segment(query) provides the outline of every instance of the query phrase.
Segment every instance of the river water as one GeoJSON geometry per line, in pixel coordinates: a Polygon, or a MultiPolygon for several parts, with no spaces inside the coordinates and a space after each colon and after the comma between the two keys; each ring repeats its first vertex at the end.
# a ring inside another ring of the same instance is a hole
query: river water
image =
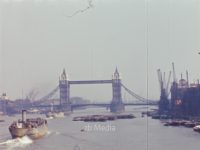
{"type": "MultiPolygon", "coordinates": [[[[10,125],[13,120],[20,118],[20,114],[12,117],[4,117],[5,122],[0,123],[0,150],[68,150],[186,150],[190,149],[195,150],[199,150],[200,146],[200,134],[195,132],[191,128],[179,127],[169,127],[163,126],[162,121],[149,118],[145,117],[141,117],[141,111],[147,109],[146,108],[139,107],[134,106],[125,108],[128,113],[133,113],[137,118],[126,120],[120,120],[110,121],[98,123],[80,122],[76,122],[72,121],[74,116],[80,116],[90,114],[109,114],[108,110],[102,109],[91,109],[75,111],[73,114],[64,118],[60,118],[48,120],[49,131],[46,136],[38,140],[33,141],[27,137],[19,139],[12,139],[8,130],[8,126],[10,125]],[[80,130],[84,130],[83,132],[80,130]]],[[[35,115],[27,115],[30,117],[35,117],[35,115]]]]}

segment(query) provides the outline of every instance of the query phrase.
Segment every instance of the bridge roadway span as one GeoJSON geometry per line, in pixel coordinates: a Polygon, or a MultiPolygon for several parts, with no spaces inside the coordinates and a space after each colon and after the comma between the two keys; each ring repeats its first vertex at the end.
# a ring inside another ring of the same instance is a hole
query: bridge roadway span
{"type": "MultiPolygon", "coordinates": [[[[72,109],[82,107],[88,107],[92,106],[99,107],[110,107],[111,104],[107,103],[90,103],[88,104],[71,104],[71,107],[72,109]]],[[[155,103],[148,103],[150,104],[142,103],[124,103],[125,106],[156,106],[159,104],[155,103]]],[[[46,108],[50,107],[49,108],[53,106],[51,105],[32,105],[34,106],[30,106],[30,108],[46,108]]],[[[61,107],[59,106],[61,105],[55,105],[52,107],[57,108],[61,107]]]]}

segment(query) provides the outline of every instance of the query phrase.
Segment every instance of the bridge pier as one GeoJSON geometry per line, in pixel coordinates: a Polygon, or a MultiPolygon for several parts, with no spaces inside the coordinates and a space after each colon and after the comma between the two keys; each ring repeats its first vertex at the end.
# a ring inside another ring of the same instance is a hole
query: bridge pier
{"type": "Polygon", "coordinates": [[[112,101],[110,107],[110,111],[116,113],[125,111],[125,109],[124,105],[122,101],[121,88],[121,81],[119,73],[117,69],[117,67],[113,75],[112,82],[113,96],[112,101]]]}

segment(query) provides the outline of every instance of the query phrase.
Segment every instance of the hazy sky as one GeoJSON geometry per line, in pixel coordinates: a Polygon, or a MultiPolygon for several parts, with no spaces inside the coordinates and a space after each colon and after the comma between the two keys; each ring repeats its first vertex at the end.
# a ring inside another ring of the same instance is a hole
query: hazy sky
{"type": "MultiPolygon", "coordinates": [[[[168,73],[171,68],[171,63],[175,61],[176,74],[179,78],[182,71],[184,75],[187,68],[189,72],[189,78],[191,83],[200,77],[200,55],[197,54],[200,50],[200,0],[95,0],[91,1],[85,0],[1,0],[0,3],[0,68],[0,93],[5,92],[13,99],[27,95],[33,88],[39,91],[38,97],[44,95],[53,89],[58,85],[58,79],[64,67],[69,76],[70,80],[101,79],[111,79],[111,76],[117,66],[121,74],[123,83],[129,88],[143,97],[147,97],[147,76],[148,74],[148,81],[149,97],[155,99],[159,99],[159,87],[156,69],[160,68],[168,73]],[[147,50],[148,48],[148,65],[149,69],[147,74],[147,50]]],[[[71,92],[71,96],[81,96],[85,98],[101,100],[103,101],[111,99],[111,85],[77,85],[72,87],[71,92]]],[[[127,94],[122,95],[129,100],[131,97],[127,94]]]]}

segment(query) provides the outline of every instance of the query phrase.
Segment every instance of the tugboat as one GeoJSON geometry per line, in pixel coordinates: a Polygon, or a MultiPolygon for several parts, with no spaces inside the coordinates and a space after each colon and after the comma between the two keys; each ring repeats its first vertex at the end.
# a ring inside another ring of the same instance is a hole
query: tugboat
{"type": "Polygon", "coordinates": [[[26,119],[26,110],[22,110],[22,120],[15,121],[9,126],[9,130],[11,134],[12,138],[20,138],[24,136],[27,136],[31,138],[32,139],[37,139],[42,137],[47,133],[48,129],[47,124],[47,120],[40,118],[34,118],[26,119]]]}

